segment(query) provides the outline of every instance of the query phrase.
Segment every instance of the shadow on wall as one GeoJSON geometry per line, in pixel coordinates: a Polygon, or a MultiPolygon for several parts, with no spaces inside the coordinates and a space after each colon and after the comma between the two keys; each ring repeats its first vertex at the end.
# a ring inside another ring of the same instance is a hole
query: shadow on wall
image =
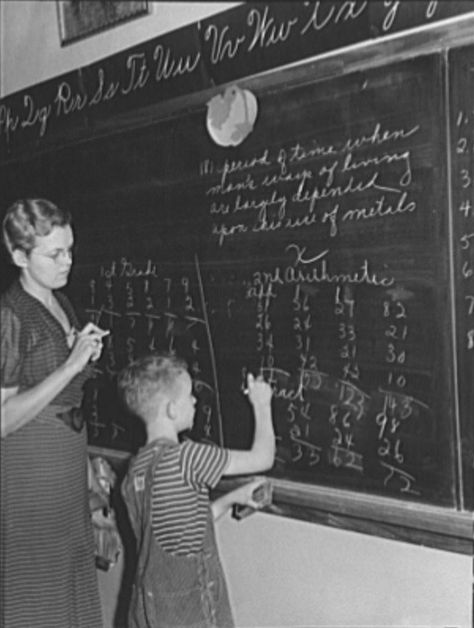
{"type": "MultiPolygon", "coordinates": [[[[135,537],[129,519],[125,504],[118,489],[114,495],[113,506],[115,510],[119,532],[122,540],[123,548],[123,572],[118,595],[117,604],[114,615],[113,628],[128,628],[127,618],[128,618],[129,605],[136,565],[136,561],[137,557],[135,537]]],[[[119,486],[124,475],[120,475],[117,486],[119,486]]]]}
{"type": "Polygon", "coordinates": [[[112,464],[113,468],[117,475],[116,483],[111,493],[111,505],[115,513],[116,520],[123,547],[116,564],[110,567],[108,571],[97,570],[103,617],[104,628],[128,628],[128,612],[137,559],[135,537],[128,516],[125,504],[120,493],[120,486],[128,466],[128,460],[126,463],[112,464]]]}

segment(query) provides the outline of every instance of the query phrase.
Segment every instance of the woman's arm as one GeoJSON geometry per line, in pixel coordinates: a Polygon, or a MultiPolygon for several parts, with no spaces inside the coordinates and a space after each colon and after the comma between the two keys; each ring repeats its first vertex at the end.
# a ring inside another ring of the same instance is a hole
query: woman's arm
{"type": "Polygon", "coordinates": [[[84,369],[90,359],[98,359],[101,347],[101,338],[104,332],[90,322],[78,335],[75,345],[68,358],[62,365],[37,385],[25,391],[18,392],[18,387],[1,388],[1,434],[2,438],[15,431],[30,421],[50,403],[65,387],[74,377],[84,369]]]}

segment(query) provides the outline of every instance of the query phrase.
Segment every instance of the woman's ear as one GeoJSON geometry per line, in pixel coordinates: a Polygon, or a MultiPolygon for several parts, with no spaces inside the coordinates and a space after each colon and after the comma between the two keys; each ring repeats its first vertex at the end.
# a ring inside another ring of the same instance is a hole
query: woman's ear
{"type": "Polygon", "coordinates": [[[23,268],[27,266],[28,261],[27,254],[21,249],[17,249],[12,250],[11,256],[14,263],[17,267],[23,268]]]}

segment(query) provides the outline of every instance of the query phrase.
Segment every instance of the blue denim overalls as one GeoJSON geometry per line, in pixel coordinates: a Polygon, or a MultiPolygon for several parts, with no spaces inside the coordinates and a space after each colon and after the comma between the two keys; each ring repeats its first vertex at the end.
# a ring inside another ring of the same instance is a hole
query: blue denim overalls
{"type": "Polygon", "coordinates": [[[164,551],[154,536],[151,524],[151,496],[153,472],[164,450],[169,444],[155,442],[153,446],[155,452],[152,461],[148,466],[144,477],[134,475],[133,463],[122,485],[122,494],[127,505],[130,521],[136,536],[139,555],[130,606],[128,628],[230,628],[234,626],[224,574],[217,551],[212,514],[210,506],[208,512],[208,523],[201,551],[197,554],[186,556],[174,556],[164,551]]]}

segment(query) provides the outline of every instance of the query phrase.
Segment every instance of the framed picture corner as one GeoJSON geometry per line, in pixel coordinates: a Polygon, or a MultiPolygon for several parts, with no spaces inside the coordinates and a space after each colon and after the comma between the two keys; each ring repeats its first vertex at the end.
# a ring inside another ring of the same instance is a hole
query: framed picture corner
{"type": "Polygon", "coordinates": [[[151,2],[147,0],[119,1],[103,0],[56,0],[56,4],[60,45],[65,46],[122,24],[133,19],[151,14],[151,2]]]}

